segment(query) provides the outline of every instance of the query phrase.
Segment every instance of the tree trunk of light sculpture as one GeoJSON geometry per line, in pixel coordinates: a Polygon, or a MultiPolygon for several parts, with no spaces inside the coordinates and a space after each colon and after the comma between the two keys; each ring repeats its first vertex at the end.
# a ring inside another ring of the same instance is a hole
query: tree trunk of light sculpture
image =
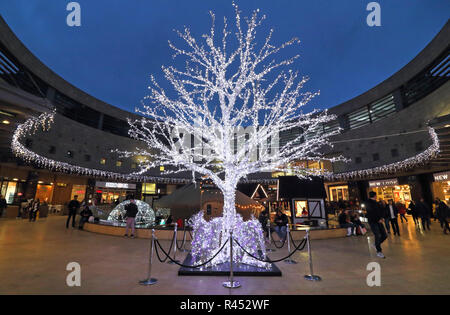
{"type": "MultiPolygon", "coordinates": [[[[301,108],[319,93],[300,92],[308,78],[298,79],[298,72],[281,69],[292,64],[299,55],[278,62],[271,59],[282,49],[300,42],[295,38],[279,46],[271,45],[272,29],[259,47],[255,40],[256,30],[266,16],[259,17],[259,10],[255,10],[251,17],[245,19],[246,29],[241,28],[241,15],[235,4],[235,48],[231,49],[227,45],[230,33],[225,17],[221,37],[217,40],[215,32],[215,16],[211,11],[212,25],[209,34],[202,35],[204,42],[200,43],[191,34],[188,28],[178,34],[187,46],[182,49],[169,42],[169,46],[174,50],[174,57],[185,57],[186,67],[182,71],[172,66],[162,67],[165,77],[176,92],[176,97],[170,96],[151,76],[150,94],[145,98],[150,104],[143,103],[143,109],[137,109],[144,117],[135,121],[129,121],[131,136],[144,142],[148,149],[137,149],[133,152],[119,152],[126,157],[140,156],[140,175],[153,168],[165,166],[165,173],[173,173],[187,170],[208,178],[222,191],[224,199],[223,217],[206,222],[201,215],[194,216],[193,222],[194,226],[193,254],[199,262],[207,260],[216,252],[228,237],[229,232],[233,229],[233,236],[251,253],[257,255],[258,249],[265,253],[262,229],[257,220],[242,221],[235,208],[235,192],[238,182],[253,173],[279,171],[295,172],[300,177],[323,174],[320,170],[307,168],[303,165],[290,165],[293,161],[306,160],[325,160],[320,150],[325,145],[329,145],[328,137],[336,132],[324,132],[323,124],[335,118],[322,111],[302,112],[301,108]],[[295,137],[281,146],[275,142],[281,131],[300,130],[295,137]],[[202,144],[189,149],[182,144],[188,135],[193,135],[196,142],[202,144]],[[246,136],[237,134],[243,127],[251,127],[252,132],[246,136]],[[257,151],[258,159],[250,157],[257,151]],[[235,142],[244,144],[236,147],[235,142]]],[[[236,261],[257,264],[236,247],[236,261]]],[[[218,263],[226,259],[229,251],[225,250],[212,263],[218,263]]]]}

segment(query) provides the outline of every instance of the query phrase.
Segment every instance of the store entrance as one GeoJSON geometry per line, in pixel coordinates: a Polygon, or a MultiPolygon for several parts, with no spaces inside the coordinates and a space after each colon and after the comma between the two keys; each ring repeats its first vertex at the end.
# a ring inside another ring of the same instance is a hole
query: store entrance
{"type": "Polygon", "coordinates": [[[409,185],[395,185],[393,186],[371,187],[368,191],[374,191],[377,195],[377,200],[382,200],[387,203],[390,198],[396,203],[400,203],[404,204],[407,209],[411,201],[411,191],[409,185]]]}
{"type": "Polygon", "coordinates": [[[106,188],[104,189],[97,189],[95,194],[96,198],[96,204],[117,204],[122,202],[126,200],[126,197],[134,194],[135,192],[134,190],[112,189],[106,188]]]}

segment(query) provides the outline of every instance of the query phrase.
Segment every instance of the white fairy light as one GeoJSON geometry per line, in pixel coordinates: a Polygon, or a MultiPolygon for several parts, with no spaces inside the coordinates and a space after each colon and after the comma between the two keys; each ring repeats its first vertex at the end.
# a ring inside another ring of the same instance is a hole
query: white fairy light
{"type": "MultiPolygon", "coordinates": [[[[296,37],[278,46],[271,43],[272,29],[260,46],[256,45],[256,31],[266,16],[260,17],[258,9],[246,20],[246,28],[241,28],[241,13],[235,3],[235,45],[228,45],[230,32],[225,18],[221,39],[215,37],[215,16],[211,11],[212,25],[209,33],[202,36],[204,42],[197,41],[186,26],[183,32],[177,32],[188,48],[179,48],[169,41],[175,57],[180,56],[186,59],[186,66],[183,71],[171,66],[163,66],[162,71],[179,97],[173,98],[151,76],[150,95],[144,98],[152,103],[135,110],[145,117],[130,122],[130,136],[144,142],[148,149],[137,149],[133,152],[120,152],[124,157],[137,156],[149,157],[137,174],[145,174],[149,169],[163,165],[167,168],[166,173],[189,171],[210,179],[224,194],[223,217],[208,222],[197,219],[199,228],[214,231],[217,241],[212,243],[206,238],[201,243],[194,240],[193,253],[204,247],[219,249],[231,231],[238,235],[243,227],[236,215],[235,202],[236,185],[252,173],[279,171],[284,172],[294,170],[299,177],[306,178],[312,175],[324,175],[323,171],[300,166],[288,167],[289,162],[301,160],[341,160],[341,158],[325,158],[320,150],[329,143],[328,138],[337,132],[315,132],[325,123],[336,118],[325,111],[302,112],[302,107],[319,93],[300,92],[308,79],[289,69],[282,71],[283,67],[290,66],[299,56],[279,61],[274,60],[280,50],[300,42],[296,37]],[[301,129],[303,131],[278,149],[277,154],[273,154],[269,149],[260,150],[272,139],[276,139],[281,132],[301,129]],[[182,149],[182,142],[187,133],[202,140],[202,148],[182,149]],[[253,132],[244,139],[244,135],[234,136],[237,129],[252,126],[253,132]],[[259,150],[259,159],[254,160],[248,155],[259,150]],[[246,144],[234,150],[233,141],[246,144]],[[182,132],[184,137],[178,137],[182,132]]],[[[249,223],[255,228],[254,239],[263,234],[260,225],[249,223]]],[[[203,234],[194,230],[194,235],[204,238],[203,234]]],[[[243,254],[241,260],[247,260],[243,254]]]]}
{"type": "Polygon", "coordinates": [[[13,134],[11,144],[11,148],[14,154],[18,157],[29,163],[34,163],[39,167],[61,172],[68,172],[88,176],[108,178],[119,180],[143,182],[150,182],[173,183],[181,184],[189,182],[188,180],[180,178],[169,178],[130,174],[119,173],[83,167],[47,158],[32,151],[24,146],[21,142],[27,135],[31,135],[35,133],[39,130],[48,131],[50,128],[55,118],[55,109],[51,112],[42,114],[36,117],[32,117],[28,119],[23,123],[18,125],[13,134]]]}
{"type": "Polygon", "coordinates": [[[341,173],[333,174],[326,177],[330,180],[338,180],[355,179],[373,176],[378,175],[384,175],[393,174],[400,171],[407,171],[407,170],[420,165],[423,165],[438,155],[440,151],[439,140],[437,135],[435,131],[432,127],[428,127],[428,130],[432,143],[425,151],[418,154],[414,156],[401,161],[373,168],[341,173]]]}
{"type": "MultiPolygon", "coordinates": [[[[153,209],[147,203],[140,200],[134,200],[138,208],[138,212],[135,218],[137,224],[153,225],[155,221],[155,213],[153,209]]],[[[126,213],[125,206],[131,202],[130,200],[125,200],[117,205],[110,213],[108,217],[108,221],[119,222],[123,221],[125,217],[126,213]]]]}

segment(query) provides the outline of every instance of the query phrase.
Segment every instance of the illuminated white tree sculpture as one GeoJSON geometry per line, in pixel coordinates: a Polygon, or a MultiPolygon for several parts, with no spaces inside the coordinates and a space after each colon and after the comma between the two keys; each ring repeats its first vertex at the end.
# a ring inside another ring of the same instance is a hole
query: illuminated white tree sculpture
{"type": "Polygon", "coordinates": [[[300,92],[307,79],[291,69],[283,70],[297,59],[298,54],[289,59],[276,61],[273,57],[282,49],[300,42],[295,38],[276,47],[271,42],[273,29],[258,47],[255,35],[265,16],[259,17],[259,10],[255,10],[250,18],[245,18],[246,28],[241,27],[241,13],[235,4],[235,40],[231,41],[226,18],[220,38],[216,38],[215,27],[215,16],[211,11],[212,25],[209,34],[203,34],[201,42],[195,39],[188,28],[177,32],[186,45],[185,49],[179,48],[169,41],[175,57],[185,58],[186,66],[184,70],[179,70],[172,66],[162,67],[163,73],[176,92],[176,96],[172,97],[151,77],[150,95],[145,98],[151,103],[138,110],[145,118],[129,122],[131,126],[130,135],[146,143],[148,150],[138,149],[134,152],[121,152],[127,156],[147,156],[147,160],[141,163],[141,175],[152,168],[164,165],[167,172],[191,171],[209,178],[222,191],[224,198],[222,230],[225,235],[234,228],[236,223],[235,192],[238,182],[251,173],[294,170],[302,177],[320,174],[319,170],[288,166],[290,162],[301,160],[324,160],[320,148],[329,144],[327,139],[332,133],[317,132],[324,123],[335,118],[323,111],[302,112],[302,107],[319,93],[300,92]],[[276,156],[265,145],[284,131],[302,130],[295,138],[278,148],[276,156]],[[234,149],[235,133],[238,128],[252,126],[253,131],[239,148],[234,149]],[[181,145],[183,138],[191,135],[201,140],[202,149],[183,149],[181,145]],[[250,153],[259,151],[257,159],[250,159],[250,153]]]}

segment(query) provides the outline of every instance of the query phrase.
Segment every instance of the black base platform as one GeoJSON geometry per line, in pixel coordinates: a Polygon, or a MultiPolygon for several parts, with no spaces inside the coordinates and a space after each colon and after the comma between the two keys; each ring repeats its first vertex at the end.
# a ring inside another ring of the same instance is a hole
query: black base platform
{"type": "MultiPolygon", "coordinates": [[[[189,268],[184,267],[180,267],[178,274],[180,276],[228,276],[230,273],[230,267],[229,263],[224,263],[211,267],[189,268]]],[[[272,263],[270,269],[261,268],[244,264],[239,264],[233,263],[233,272],[235,276],[282,276],[281,270],[274,264],[272,263]]],[[[190,252],[186,257],[183,263],[185,265],[194,265],[190,252]]]]}

